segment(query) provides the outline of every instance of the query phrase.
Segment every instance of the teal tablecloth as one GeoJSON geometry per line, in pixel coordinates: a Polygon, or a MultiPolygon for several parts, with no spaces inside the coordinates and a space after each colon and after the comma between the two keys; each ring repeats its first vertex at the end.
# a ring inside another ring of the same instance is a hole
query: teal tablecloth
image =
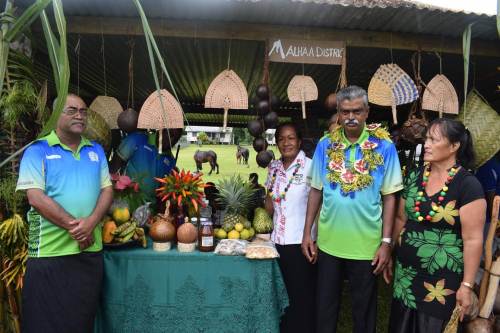
{"type": "Polygon", "coordinates": [[[179,253],[176,249],[166,252],[156,252],[151,249],[135,248],[134,249],[104,251],[104,272],[103,293],[100,308],[96,319],[95,332],[124,332],[173,332],[215,332],[219,333],[258,332],[279,332],[280,317],[288,303],[288,299],[277,260],[249,260],[244,257],[230,256],[219,256],[212,253],[179,253]]]}

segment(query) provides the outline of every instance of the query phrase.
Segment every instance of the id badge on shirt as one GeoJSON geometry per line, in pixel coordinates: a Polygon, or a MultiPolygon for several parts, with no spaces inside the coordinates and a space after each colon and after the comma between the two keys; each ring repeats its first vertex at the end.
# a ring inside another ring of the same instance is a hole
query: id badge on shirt
{"type": "Polygon", "coordinates": [[[304,174],[296,174],[293,179],[293,183],[294,185],[298,185],[303,184],[305,179],[304,174]]]}

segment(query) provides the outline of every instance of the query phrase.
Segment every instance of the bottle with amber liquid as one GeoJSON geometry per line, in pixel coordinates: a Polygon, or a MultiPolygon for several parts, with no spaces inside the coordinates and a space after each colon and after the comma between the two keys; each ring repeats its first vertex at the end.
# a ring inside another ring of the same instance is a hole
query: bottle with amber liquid
{"type": "Polygon", "coordinates": [[[206,218],[200,218],[200,222],[198,240],[198,248],[200,252],[213,252],[215,247],[214,242],[214,231],[212,221],[206,218]]]}

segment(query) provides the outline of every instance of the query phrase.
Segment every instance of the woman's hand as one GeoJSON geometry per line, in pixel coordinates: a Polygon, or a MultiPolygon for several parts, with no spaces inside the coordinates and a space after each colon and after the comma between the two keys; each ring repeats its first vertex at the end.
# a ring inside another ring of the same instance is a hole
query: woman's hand
{"type": "Polygon", "coordinates": [[[383,274],[384,281],[389,285],[391,283],[393,276],[393,261],[392,256],[384,269],[383,274]]]}
{"type": "Polygon", "coordinates": [[[302,252],[309,262],[312,264],[316,263],[318,254],[317,244],[313,241],[310,235],[304,234],[301,247],[302,251],[302,252]]]}
{"type": "Polygon", "coordinates": [[[456,294],[456,301],[458,306],[460,306],[460,321],[463,321],[464,315],[469,313],[470,308],[472,301],[471,295],[472,291],[471,289],[463,285],[461,285],[456,294]]]}

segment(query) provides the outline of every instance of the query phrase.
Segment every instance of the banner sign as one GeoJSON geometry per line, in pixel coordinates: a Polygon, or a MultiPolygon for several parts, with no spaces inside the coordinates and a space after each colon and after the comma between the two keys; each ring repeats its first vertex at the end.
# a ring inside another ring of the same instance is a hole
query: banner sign
{"type": "Polygon", "coordinates": [[[340,41],[325,41],[303,40],[291,40],[274,38],[268,40],[269,60],[273,62],[298,63],[318,64],[341,65],[345,46],[344,42],[340,41]]]}

